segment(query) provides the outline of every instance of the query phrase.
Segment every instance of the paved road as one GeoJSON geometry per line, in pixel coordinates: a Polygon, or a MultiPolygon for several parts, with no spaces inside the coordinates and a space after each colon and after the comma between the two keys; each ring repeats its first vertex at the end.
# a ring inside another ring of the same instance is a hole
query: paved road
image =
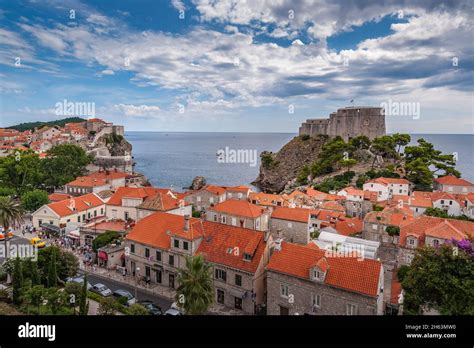
{"type": "MultiPolygon", "coordinates": [[[[101,283],[107,286],[113,291],[119,289],[123,289],[128,291],[134,295],[135,291],[134,287],[124,283],[121,283],[112,279],[91,274],[88,274],[88,281],[93,285],[97,283],[101,283]]],[[[138,301],[142,301],[146,300],[151,301],[158,306],[162,308],[163,312],[170,308],[172,301],[167,298],[156,295],[140,289],[138,289],[138,301]]]]}

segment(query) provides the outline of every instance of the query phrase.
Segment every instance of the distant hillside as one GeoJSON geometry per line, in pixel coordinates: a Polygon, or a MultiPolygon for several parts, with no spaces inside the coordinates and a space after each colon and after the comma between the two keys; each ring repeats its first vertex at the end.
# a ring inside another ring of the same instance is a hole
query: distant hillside
{"type": "Polygon", "coordinates": [[[63,119],[46,122],[42,122],[42,121],[23,123],[16,125],[8,127],[7,128],[11,129],[15,129],[19,131],[32,130],[38,127],[49,126],[58,126],[62,127],[67,123],[74,123],[86,121],[85,119],[78,117],[68,117],[70,118],[65,118],[63,119]]]}

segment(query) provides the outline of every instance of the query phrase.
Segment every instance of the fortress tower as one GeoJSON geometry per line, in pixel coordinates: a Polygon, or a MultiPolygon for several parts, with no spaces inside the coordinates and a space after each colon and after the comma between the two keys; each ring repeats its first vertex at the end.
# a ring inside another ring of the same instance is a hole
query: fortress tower
{"type": "Polygon", "coordinates": [[[331,137],[340,136],[346,141],[354,137],[361,135],[365,135],[371,140],[375,138],[386,134],[384,109],[380,107],[354,106],[338,109],[337,111],[330,114],[329,119],[309,119],[300,126],[299,131],[299,135],[308,135],[313,136],[319,134],[327,135],[331,137]]]}

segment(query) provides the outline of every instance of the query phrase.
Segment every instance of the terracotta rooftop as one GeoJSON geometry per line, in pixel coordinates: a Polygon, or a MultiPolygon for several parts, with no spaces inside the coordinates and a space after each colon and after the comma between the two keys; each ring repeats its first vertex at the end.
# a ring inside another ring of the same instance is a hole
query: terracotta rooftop
{"type": "Polygon", "coordinates": [[[469,236],[474,236],[474,222],[454,219],[447,219],[422,215],[421,215],[401,227],[399,245],[405,246],[407,235],[413,235],[418,237],[420,247],[424,245],[425,236],[427,233],[435,237],[446,239],[454,238],[458,240],[466,238],[469,236]]]}
{"type": "Polygon", "coordinates": [[[378,286],[381,269],[381,262],[369,259],[364,259],[360,261],[355,257],[325,257],[325,251],[312,248],[302,245],[282,242],[280,251],[274,251],[267,266],[268,270],[304,279],[310,281],[310,269],[316,265],[327,262],[327,273],[324,283],[334,287],[374,297],[378,294],[378,286]]]}
{"type": "Polygon", "coordinates": [[[70,199],[72,196],[68,194],[62,193],[53,193],[49,195],[48,196],[48,197],[51,202],[55,202],[67,199],[70,199]]]}
{"type": "Polygon", "coordinates": [[[309,218],[311,214],[318,214],[318,210],[302,208],[277,207],[276,207],[273,210],[271,217],[272,219],[276,219],[292,221],[307,223],[309,222],[309,218]]]}
{"type": "Polygon", "coordinates": [[[249,197],[248,196],[249,201],[252,201],[256,200],[258,205],[271,206],[277,205],[276,204],[276,202],[280,202],[283,206],[284,205],[286,201],[281,195],[273,194],[269,194],[261,192],[255,193],[257,192],[250,192],[249,197]]]}
{"type": "Polygon", "coordinates": [[[256,205],[252,204],[245,200],[239,200],[231,199],[217,204],[212,207],[208,207],[208,211],[215,211],[243,217],[254,218],[261,216],[264,213],[265,209],[256,205]]]}
{"type": "Polygon", "coordinates": [[[390,184],[410,184],[410,182],[408,180],[399,178],[390,178],[380,177],[368,181],[365,183],[378,183],[386,186],[390,184]]]}
{"type": "Polygon", "coordinates": [[[351,218],[339,221],[333,226],[337,231],[340,234],[345,236],[349,236],[362,232],[363,228],[363,222],[361,219],[357,218],[353,217],[355,218],[351,218]]]}
{"type": "Polygon", "coordinates": [[[374,223],[387,225],[400,226],[405,223],[413,219],[414,212],[406,206],[401,207],[395,206],[393,207],[387,207],[381,211],[373,211],[365,215],[364,221],[370,223],[374,223]]]}
{"type": "Polygon", "coordinates": [[[435,179],[434,181],[438,183],[443,185],[462,186],[472,186],[474,185],[470,182],[466,180],[461,178],[457,178],[457,177],[452,175],[448,175],[446,176],[440,177],[435,179]]]}
{"type": "Polygon", "coordinates": [[[98,196],[93,193],[89,193],[78,197],[73,197],[73,198],[51,203],[47,205],[50,208],[61,217],[68,216],[73,214],[77,212],[81,212],[105,204],[98,196]]]}
{"type": "Polygon", "coordinates": [[[66,184],[67,186],[82,187],[92,188],[93,187],[104,186],[108,185],[106,181],[102,179],[98,179],[88,176],[81,176],[83,177],[79,177],[72,181],[66,184]]]}

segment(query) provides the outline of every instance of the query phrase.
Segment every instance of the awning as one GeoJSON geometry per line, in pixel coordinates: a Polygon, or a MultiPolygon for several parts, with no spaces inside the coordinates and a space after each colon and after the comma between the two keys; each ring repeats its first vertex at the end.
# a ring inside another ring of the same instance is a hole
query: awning
{"type": "Polygon", "coordinates": [[[45,229],[47,229],[51,231],[59,233],[61,231],[60,227],[50,224],[49,224],[44,223],[39,226],[45,229]]]}
{"type": "Polygon", "coordinates": [[[234,290],[229,290],[229,294],[234,297],[243,299],[245,296],[245,292],[238,291],[234,290]]]}
{"type": "Polygon", "coordinates": [[[80,234],[79,231],[70,231],[67,235],[67,236],[75,239],[80,238],[80,234]]]}
{"type": "Polygon", "coordinates": [[[98,257],[103,260],[107,260],[108,258],[108,254],[103,251],[99,251],[98,253],[98,257]]]}

